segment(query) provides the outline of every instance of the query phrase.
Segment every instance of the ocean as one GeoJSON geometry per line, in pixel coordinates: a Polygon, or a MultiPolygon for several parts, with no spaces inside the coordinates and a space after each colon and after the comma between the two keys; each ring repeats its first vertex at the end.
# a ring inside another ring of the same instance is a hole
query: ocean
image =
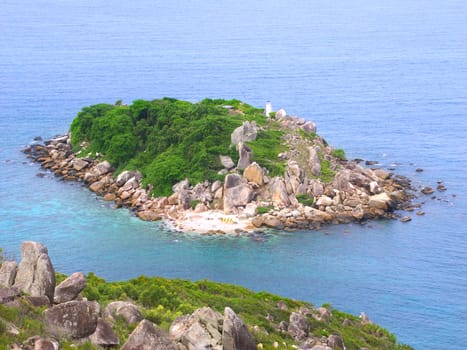
{"type": "Polygon", "coordinates": [[[467,349],[467,201],[465,194],[467,179],[467,2],[459,0],[433,1],[388,0],[381,3],[367,0],[343,1],[304,0],[148,1],[3,0],[0,8],[0,244],[6,257],[18,259],[21,241],[33,240],[45,243],[56,269],[61,272],[91,271],[108,280],[123,280],[141,275],[213,280],[243,285],[257,291],[264,290],[317,304],[327,303],[355,315],[364,310],[371,319],[397,334],[398,340],[419,349],[467,349]],[[442,180],[448,190],[417,198],[427,215],[410,214],[412,222],[386,221],[325,227],[320,231],[270,232],[262,236],[235,238],[173,233],[160,223],[141,222],[125,209],[115,209],[78,184],[63,182],[51,176],[36,177],[41,170],[19,151],[37,136],[48,137],[65,132],[81,107],[97,103],[160,98],[166,96],[192,101],[208,98],[236,98],[261,108],[269,99],[275,109],[284,108],[287,112],[317,122],[318,133],[337,148],[345,149],[348,157],[379,161],[381,167],[412,178],[414,186],[434,186],[442,180]]]}

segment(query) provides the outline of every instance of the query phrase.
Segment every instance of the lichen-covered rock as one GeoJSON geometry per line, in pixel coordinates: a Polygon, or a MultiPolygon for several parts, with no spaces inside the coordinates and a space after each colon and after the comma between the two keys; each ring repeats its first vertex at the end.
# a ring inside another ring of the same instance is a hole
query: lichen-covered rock
{"type": "Polygon", "coordinates": [[[257,348],[256,343],[253,337],[249,332],[246,326],[243,322],[235,313],[230,307],[225,307],[224,314],[222,334],[223,350],[256,350],[257,348]]]}
{"type": "Polygon", "coordinates": [[[48,255],[48,251],[46,246],[40,243],[29,241],[24,241],[21,246],[21,253],[22,259],[17,269],[14,286],[20,290],[33,296],[40,296],[44,295],[48,297],[51,303],[53,302],[55,283],[55,273],[52,264],[48,255]]]}
{"type": "Polygon", "coordinates": [[[299,313],[293,312],[292,312],[290,316],[289,322],[288,331],[291,336],[298,341],[303,340],[308,336],[309,326],[308,322],[305,316],[299,313]]]}
{"type": "Polygon", "coordinates": [[[81,272],[75,272],[68,277],[55,288],[54,303],[58,304],[61,303],[74,300],[79,294],[86,286],[86,280],[84,274],[81,272]]]}
{"type": "Polygon", "coordinates": [[[16,275],[17,269],[17,263],[14,261],[3,261],[1,266],[0,267],[0,287],[11,287],[14,283],[16,275]]]}
{"type": "Polygon", "coordinates": [[[129,302],[120,301],[116,301],[108,304],[104,311],[104,317],[112,321],[119,317],[123,318],[128,324],[136,323],[142,320],[143,318],[137,306],[129,302]]]}
{"type": "Polygon", "coordinates": [[[178,350],[177,345],[170,340],[169,336],[165,333],[158,327],[153,324],[147,320],[142,320],[139,324],[130,335],[127,341],[121,348],[121,350],[178,350]]]}
{"type": "Polygon", "coordinates": [[[99,304],[93,301],[71,301],[53,306],[45,311],[45,316],[46,330],[51,334],[57,337],[68,337],[77,339],[86,337],[94,333],[97,325],[97,321],[100,309],[99,304]]]}
{"type": "Polygon", "coordinates": [[[178,317],[171,325],[169,332],[171,339],[182,344],[189,349],[222,349],[222,328],[223,316],[217,312],[208,307],[204,307],[197,310],[191,315],[178,317]]]}

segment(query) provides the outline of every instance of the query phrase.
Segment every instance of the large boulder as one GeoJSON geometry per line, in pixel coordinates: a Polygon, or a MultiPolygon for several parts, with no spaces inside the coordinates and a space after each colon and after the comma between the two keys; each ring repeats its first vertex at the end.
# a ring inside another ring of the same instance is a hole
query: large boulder
{"type": "Polygon", "coordinates": [[[112,328],[106,321],[101,318],[98,318],[96,327],[95,331],[89,338],[92,344],[95,344],[104,347],[115,346],[120,344],[119,340],[112,328]]]}
{"type": "Polygon", "coordinates": [[[226,307],[224,311],[223,327],[222,332],[223,350],[256,350],[257,348],[256,343],[253,337],[248,330],[246,326],[243,322],[235,313],[230,307],[226,307]]]}
{"type": "Polygon", "coordinates": [[[72,165],[74,169],[74,170],[79,171],[83,170],[85,168],[90,164],[87,160],[80,158],[73,160],[72,165]]]}
{"type": "Polygon", "coordinates": [[[235,207],[241,206],[245,206],[252,200],[253,196],[253,191],[248,185],[244,184],[240,184],[240,185],[226,189],[224,195],[224,213],[229,214],[233,212],[235,207]]]}
{"type": "Polygon", "coordinates": [[[87,337],[95,332],[100,308],[98,303],[93,301],[72,301],[56,305],[50,308],[45,311],[45,316],[46,330],[51,334],[57,337],[68,337],[77,339],[87,337]]]}
{"type": "Polygon", "coordinates": [[[238,174],[229,174],[225,177],[224,186],[224,190],[235,187],[241,184],[242,182],[242,177],[238,174]]]}
{"type": "Polygon", "coordinates": [[[74,300],[79,294],[86,286],[86,280],[84,274],[81,272],[75,272],[58,285],[55,289],[54,303],[59,304],[65,302],[74,300]]]}
{"type": "Polygon", "coordinates": [[[117,178],[116,183],[119,187],[123,186],[127,181],[134,177],[135,179],[139,181],[141,179],[141,175],[139,172],[135,171],[125,171],[120,174],[119,174],[117,178]]]}
{"type": "Polygon", "coordinates": [[[286,207],[290,205],[290,201],[286,188],[285,184],[282,178],[278,177],[276,177],[271,180],[271,184],[270,185],[269,190],[271,194],[271,199],[274,204],[281,206],[286,206],[286,207]]]}
{"type": "Polygon", "coordinates": [[[55,272],[49,257],[47,247],[40,243],[29,241],[22,242],[21,251],[22,259],[17,269],[14,286],[20,290],[32,296],[47,296],[52,304],[53,301],[55,285],[55,272]]]}
{"type": "Polygon", "coordinates": [[[147,320],[142,320],[139,324],[130,335],[127,341],[121,348],[121,350],[178,350],[178,347],[170,340],[169,336],[165,333],[158,327],[153,324],[147,320]]]}
{"type": "Polygon", "coordinates": [[[231,135],[231,142],[233,145],[237,145],[240,143],[242,143],[255,140],[259,129],[255,121],[249,122],[250,121],[245,121],[242,125],[234,130],[231,135]]]}
{"type": "Polygon", "coordinates": [[[204,307],[197,310],[191,315],[178,317],[172,324],[169,330],[169,332],[171,339],[182,344],[189,349],[222,349],[222,328],[223,316],[217,312],[208,307],[204,307]]]}
{"type": "Polygon", "coordinates": [[[112,168],[111,164],[107,161],[102,161],[104,162],[99,163],[95,166],[94,167],[92,171],[93,175],[97,176],[98,177],[104,175],[108,173],[112,170],[112,168]]]}
{"type": "Polygon", "coordinates": [[[137,306],[129,302],[120,301],[116,301],[108,304],[104,311],[104,317],[114,322],[116,318],[123,318],[127,324],[136,323],[143,319],[142,315],[137,306]]]}
{"type": "Polygon", "coordinates": [[[3,261],[2,265],[0,267],[0,287],[10,287],[14,284],[15,276],[16,278],[17,267],[17,263],[14,261],[3,261]]]}
{"type": "Polygon", "coordinates": [[[235,167],[235,164],[230,156],[226,156],[220,155],[219,158],[221,163],[224,168],[229,170],[235,167]]]}
{"type": "Polygon", "coordinates": [[[313,147],[309,147],[308,149],[309,153],[309,158],[308,162],[309,168],[313,176],[320,176],[322,171],[321,162],[319,158],[318,152],[317,148],[313,147]]]}
{"type": "Polygon", "coordinates": [[[237,164],[237,168],[241,170],[243,170],[250,165],[253,154],[252,150],[245,144],[242,142],[238,144],[239,160],[237,164]]]}
{"type": "Polygon", "coordinates": [[[301,314],[296,312],[292,312],[290,316],[289,322],[288,331],[291,336],[298,341],[304,340],[308,335],[309,327],[308,321],[306,317],[305,316],[301,314]]]}
{"type": "Polygon", "coordinates": [[[369,202],[368,204],[370,208],[374,208],[377,209],[386,210],[391,207],[391,199],[387,193],[383,192],[384,193],[377,194],[369,197],[369,202]]]}
{"type": "Polygon", "coordinates": [[[243,174],[244,178],[249,182],[252,182],[258,184],[259,186],[263,186],[264,182],[264,178],[263,169],[255,162],[253,162],[253,163],[246,167],[243,174]]]}

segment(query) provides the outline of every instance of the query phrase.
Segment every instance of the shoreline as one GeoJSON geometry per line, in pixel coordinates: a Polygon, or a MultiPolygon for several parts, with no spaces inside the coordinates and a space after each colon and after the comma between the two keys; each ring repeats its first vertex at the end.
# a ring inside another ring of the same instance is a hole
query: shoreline
{"type": "Polygon", "coordinates": [[[267,228],[286,229],[320,229],[323,225],[366,221],[381,218],[399,219],[404,222],[411,221],[409,216],[402,217],[393,210],[413,211],[419,208],[420,204],[411,204],[413,189],[408,178],[400,176],[395,176],[380,169],[373,170],[359,166],[357,162],[348,162],[344,170],[336,174],[336,184],[322,185],[322,194],[313,198],[312,205],[305,205],[299,202],[295,196],[286,194],[288,183],[280,178],[274,178],[262,187],[251,181],[246,180],[236,173],[227,175],[224,183],[217,181],[213,183],[205,182],[192,187],[185,180],[173,186],[174,192],[171,196],[152,198],[149,193],[151,188],[143,189],[141,182],[141,174],[136,171],[125,171],[115,177],[110,163],[89,158],[79,158],[71,151],[70,136],[66,134],[40,143],[32,144],[23,150],[32,160],[64,180],[82,182],[88,188],[106,201],[113,201],[116,208],[126,207],[142,220],[149,221],[165,220],[168,227],[178,231],[202,234],[223,234],[236,235],[247,234],[267,228]],[[265,188],[273,193],[269,194],[270,202],[250,200],[239,205],[226,207],[227,203],[238,198],[228,198],[229,182],[235,182],[233,189],[238,188],[265,192],[265,188]],[[368,182],[359,188],[341,179],[343,174],[348,178],[359,176],[358,181],[364,181],[363,177],[368,176],[368,182]],[[365,186],[369,188],[368,194],[364,192],[365,186]],[[339,179],[341,184],[340,190],[333,187],[339,186],[339,179]],[[209,200],[197,200],[204,196],[209,200]]]}

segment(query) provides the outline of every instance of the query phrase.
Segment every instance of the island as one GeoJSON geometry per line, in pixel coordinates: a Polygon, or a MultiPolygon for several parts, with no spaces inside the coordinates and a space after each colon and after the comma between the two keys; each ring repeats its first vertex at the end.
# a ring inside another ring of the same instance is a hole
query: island
{"type": "Polygon", "coordinates": [[[26,241],[21,244],[21,262],[2,260],[0,250],[0,348],[16,350],[89,350],[110,349],[133,350],[189,350],[193,349],[234,350],[277,349],[324,350],[350,350],[377,349],[410,350],[410,346],[397,343],[395,336],[383,328],[373,323],[364,312],[358,317],[338,310],[329,305],[315,306],[310,303],[285,298],[265,292],[254,292],[242,287],[203,280],[194,282],[183,280],[141,276],[128,281],[108,282],[92,273],[85,275],[80,270],[68,276],[55,272],[46,246],[38,242],[26,241]]]}
{"type": "Polygon", "coordinates": [[[377,218],[399,218],[403,221],[410,221],[408,216],[401,218],[396,210],[403,209],[413,210],[411,181],[406,177],[397,175],[359,160],[347,160],[344,150],[334,148],[318,135],[315,123],[300,117],[288,115],[283,108],[273,112],[269,103],[264,110],[237,100],[207,99],[194,103],[168,98],[149,101],[136,99],[130,106],[118,101],[114,104],[99,104],[83,108],[73,121],[69,133],[27,147],[24,151],[29,157],[65,180],[82,182],[92,191],[119,207],[123,206],[131,209],[141,219],[150,221],[165,219],[174,229],[207,234],[243,234],[264,228],[295,229],[317,229],[323,225],[364,221],[377,218]]]}

